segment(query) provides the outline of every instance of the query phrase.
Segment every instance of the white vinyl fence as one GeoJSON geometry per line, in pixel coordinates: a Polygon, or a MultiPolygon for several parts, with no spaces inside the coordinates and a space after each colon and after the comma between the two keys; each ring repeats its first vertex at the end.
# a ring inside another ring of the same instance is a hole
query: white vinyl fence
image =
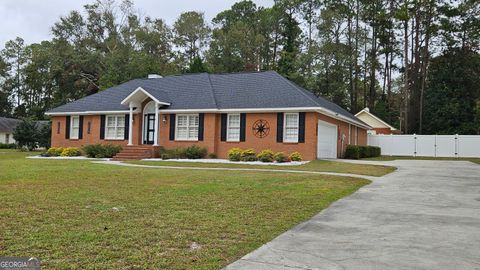
{"type": "Polygon", "coordinates": [[[397,135],[378,135],[368,134],[368,145],[381,147],[381,151],[382,155],[402,156],[418,156],[441,157],[480,157],[480,135],[397,135]]]}

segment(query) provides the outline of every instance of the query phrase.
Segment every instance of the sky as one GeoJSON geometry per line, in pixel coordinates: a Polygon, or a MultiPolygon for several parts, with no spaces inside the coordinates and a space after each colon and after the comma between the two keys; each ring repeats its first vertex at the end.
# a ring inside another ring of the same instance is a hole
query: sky
{"type": "MultiPolygon", "coordinates": [[[[61,16],[65,16],[72,10],[83,10],[83,5],[93,3],[95,0],[0,0],[0,49],[4,47],[5,42],[9,40],[14,39],[18,36],[23,38],[27,44],[39,42],[51,38],[50,28],[61,16]]],[[[136,9],[140,11],[140,14],[154,18],[163,18],[170,26],[182,12],[189,11],[202,11],[209,22],[219,12],[227,9],[240,0],[133,0],[136,9]]],[[[273,0],[252,0],[259,6],[264,6],[269,7],[273,5],[273,0]]]]}

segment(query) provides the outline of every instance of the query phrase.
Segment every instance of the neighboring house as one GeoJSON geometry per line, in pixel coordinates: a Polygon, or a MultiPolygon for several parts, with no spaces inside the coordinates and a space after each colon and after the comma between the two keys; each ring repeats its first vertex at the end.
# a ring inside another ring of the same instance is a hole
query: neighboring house
{"type": "Polygon", "coordinates": [[[15,141],[13,137],[13,133],[17,124],[21,122],[21,121],[16,119],[10,118],[0,117],[0,143],[9,144],[15,143],[15,141]]]}
{"type": "Polygon", "coordinates": [[[362,120],[365,124],[366,123],[373,128],[367,132],[373,134],[398,134],[401,132],[395,128],[384,121],[378,117],[371,113],[368,107],[366,107],[355,115],[358,119],[362,120]]]}
{"type": "Polygon", "coordinates": [[[366,145],[368,125],[337,105],[314,95],[273,71],[261,72],[224,74],[195,74],[161,77],[157,75],[147,79],[136,79],[50,110],[46,114],[51,116],[52,126],[52,147],[80,147],[84,145],[100,143],[110,143],[128,146],[125,151],[131,154],[128,158],[134,158],[134,153],[146,149],[150,149],[151,156],[158,156],[160,146],[167,149],[195,145],[207,148],[209,153],[213,153],[222,158],[227,157],[228,150],[235,147],[252,148],[258,151],[265,149],[290,153],[297,150],[308,160],[319,158],[334,158],[342,156],[347,144],[366,145]]]}

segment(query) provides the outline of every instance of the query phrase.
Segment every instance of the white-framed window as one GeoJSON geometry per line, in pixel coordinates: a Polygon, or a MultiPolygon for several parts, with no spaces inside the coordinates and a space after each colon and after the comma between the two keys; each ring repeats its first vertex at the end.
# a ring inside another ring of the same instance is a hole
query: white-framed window
{"type": "Polygon", "coordinates": [[[227,119],[227,141],[237,142],[240,141],[240,114],[228,114],[227,119]]]}
{"type": "Polygon", "coordinates": [[[70,121],[70,139],[78,139],[79,137],[80,122],[79,118],[81,118],[78,116],[71,116],[70,121]]]}
{"type": "Polygon", "coordinates": [[[105,138],[108,139],[124,139],[125,129],[125,116],[123,115],[108,115],[106,116],[105,131],[105,138]]]}
{"type": "Polygon", "coordinates": [[[297,113],[285,113],[284,116],[284,132],[283,141],[286,142],[298,142],[299,124],[299,114],[297,113]]]}
{"type": "Polygon", "coordinates": [[[178,140],[189,140],[194,141],[198,140],[199,122],[199,115],[197,114],[188,114],[178,115],[177,113],[176,118],[176,122],[175,139],[178,140]]]}

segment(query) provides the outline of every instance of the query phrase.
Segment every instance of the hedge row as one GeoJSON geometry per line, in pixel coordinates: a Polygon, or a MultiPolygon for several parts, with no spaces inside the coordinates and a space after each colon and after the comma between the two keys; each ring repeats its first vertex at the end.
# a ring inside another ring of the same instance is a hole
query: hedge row
{"type": "Polygon", "coordinates": [[[381,147],[371,146],[370,146],[348,145],[346,149],[345,156],[345,158],[350,159],[357,159],[373,157],[377,157],[381,155],[381,147]]]}
{"type": "MultiPolygon", "coordinates": [[[[160,152],[160,157],[163,159],[198,159],[205,158],[207,155],[207,148],[201,147],[195,145],[186,148],[180,147],[172,149],[161,149],[160,152]]],[[[213,157],[212,154],[211,157],[213,157]]]]}
{"type": "Polygon", "coordinates": [[[110,144],[95,144],[93,145],[88,145],[83,147],[82,149],[86,156],[92,158],[111,158],[121,151],[122,150],[122,146],[110,144]]]}
{"type": "Polygon", "coordinates": [[[0,149],[14,149],[16,148],[16,144],[12,143],[8,144],[2,143],[0,143],[0,149]]]}
{"type": "Polygon", "coordinates": [[[46,157],[52,157],[61,156],[66,157],[79,156],[81,155],[81,151],[77,148],[73,147],[64,148],[60,147],[51,147],[46,151],[41,153],[41,156],[46,157]]]}
{"type": "Polygon", "coordinates": [[[289,155],[283,152],[279,152],[275,153],[269,149],[263,150],[258,154],[252,149],[247,149],[243,150],[240,148],[233,148],[228,151],[228,157],[230,161],[252,161],[271,162],[275,161],[281,163],[291,161],[301,161],[303,156],[298,152],[294,152],[289,155]]]}
{"type": "Polygon", "coordinates": [[[46,151],[41,153],[41,156],[48,157],[52,157],[61,156],[68,157],[85,155],[91,158],[111,158],[121,151],[122,147],[117,145],[107,144],[95,144],[93,145],[86,145],[81,149],[73,147],[61,148],[63,147],[51,147],[46,151]]]}

